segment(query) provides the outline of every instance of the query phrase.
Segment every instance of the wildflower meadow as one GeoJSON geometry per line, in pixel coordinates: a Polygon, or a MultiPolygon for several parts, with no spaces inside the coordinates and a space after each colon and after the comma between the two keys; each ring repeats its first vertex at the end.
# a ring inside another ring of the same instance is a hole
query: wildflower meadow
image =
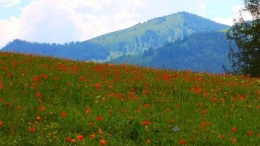
{"type": "Polygon", "coordinates": [[[143,146],[154,145],[158,146],[187,145],[205,146],[210,145],[232,145],[251,146],[260,145],[260,79],[243,76],[239,76],[220,74],[199,73],[188,71],[179,71],[147,68],[130,65],[119,65],[89,62],[83,62],[47,57],[1,52],[0,57],[0,145],[16,145],[20,146],[41,145],[91,145],[95,146],[102,145],[115,146],[119,145],[128,146],[143,146]]]}

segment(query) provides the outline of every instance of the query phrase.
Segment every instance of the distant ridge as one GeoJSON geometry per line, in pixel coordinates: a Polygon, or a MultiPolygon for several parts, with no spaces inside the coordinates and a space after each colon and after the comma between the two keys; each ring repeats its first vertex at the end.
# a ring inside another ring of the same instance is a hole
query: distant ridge
{"type": "Polygon", "coordinates": [[[154,50],[150,49],[146,51],[141,55],[135,55],[127,56],[129,55],[122,56],[116,59],[109,61],[109,63],[113,63],[120,64],[125,63],[142,66],[158,68],[180,70],[190,70],[200,72],[220,73],[224,73],[222,66],[224,63],[227,67],[231,67],[228,60],[228,55],[229,43],[226,38],[225,33],[221,32],[213,31],[211,32],[203,32],[195,33],[189,36],[185,36],[183,40],[178,40],[174,42],[166,44],[158,49],[154,50]]]}
{"type": "Polygon", "coordinates": [[[108,60],[116,58],[123,55],[123,54],[128,55],[128,54],[133,55],[141,54],[150,47],[156,48],[160,47],[169,42],[173,42],[178,39],[181,39],[185,36],[195,33],[200,32],[213,31],[217,31],[226,29],[230,28],[230,26],[214,22],[214,21],[186,12],[179,12],[169,15],[155,18],[142,23],[137,24],[129,28],[113,32],[99,36],[89,40],[88,41],[92,43],[96,43],[100,44],[111,51],[110,56],[108,60]]]}
{"type": "MultiPolygon", "coordinates": [[[[155,18],[142,23],[137,24],[131,27],[121,30],[102,35],[82,42],[73,42],[62,44],[58,44],[38,43],[34,42],[34,43],[17,39],[9,43],[4,47],[0,51],[8,51],[24,53],[32,53],[42,55],[52,56],[62,58],[66,58],[75,60],[104,62],[112,60],[123,56],[123,58],[127,56],[131,58],[134,55],[144,56],[150,48],[158,53],[157,49],[164,50],[165,44],[167,44],[178,41],[179,42],[190,35],[205,32],[216,32],[221,30],[225,30],[231,28],[228,25],[220,24],[208,19],[186,12],[180,12],[169,15],[155,18]]],[[[160,68],[162,64],[166,65],[162,61],[158,61],[158,55],[157,58],[150,58],[150,64],[160,68]],[[156,61],[157,65],[154,65],[156,61]],[[163,63],[160,65],[157,63],[163,63]]],[[[193,46],[190,46],[190,43],[186,43],[191,50],[193,46]]],[[[219,41],[226,41],[225,38],[217,40],[219,41]]],[[[227,54],[221,54],[224,61],[223,56],[227,56],[227,54]]],[[[188,56],[182,55],[183,59],[188,56]]],[[[205,45],[202,41],[200,45],[205,45]]],[[[171,63],[171,67],[175,63],[171,63]]],[[[167,58],[171,60],[174,58],[167,58]]],[[[163,51],[159,52],[163,54],[163,51]]],[[[226,53],[224,50],[222,53],[226,53]]],[[[222,42],[217,43],[222,44],[222,42]]],[[[126,61],[125,63],[130,63],[126,61]]],[[[215,40],[211,40],[216,42],[215,40]]],[[[192,59],[196,59],[196,57],[192,59]]],[[[146,57],[145,61],[147,61],[146,57]]]]}

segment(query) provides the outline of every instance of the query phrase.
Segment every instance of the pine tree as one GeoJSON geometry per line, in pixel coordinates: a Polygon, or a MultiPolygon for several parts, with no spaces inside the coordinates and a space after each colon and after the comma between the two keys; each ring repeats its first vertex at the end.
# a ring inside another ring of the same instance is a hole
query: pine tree
{"type": "Polygon", "coordinates": [[[230,73],[244,75],[248,75],[254,77],[259,77],[260,75],[260,1],[258,0],[244,0],[245,8],[241,10],[240,11],[240,17],[237,21],[236,19],[233,27],[227,31],[227,38],[230,42],[230,48],[228,56],[231,64],[232,69],[228,70],[225,66],[223,66],[226,73],[230,73]],[[249,12],[250,13],[252,17],[252,21],[245,21],[241,14],[245,12],[249,12]]]}

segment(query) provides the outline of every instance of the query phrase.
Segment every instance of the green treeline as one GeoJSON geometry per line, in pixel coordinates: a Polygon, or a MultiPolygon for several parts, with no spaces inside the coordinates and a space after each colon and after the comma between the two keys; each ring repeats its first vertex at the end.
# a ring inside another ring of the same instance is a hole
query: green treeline
{"type": "Polygon", "coordinates": [[[92,43],[86,41],[82,42],[74,42],[62,44],[58,44],[52,43],[53,44],[45,43],[33,43],[17,39],[12,42],[8,43],[1,51],[7,51],[23,53],[30,54],[35,54],[47,56],[51,56],[59,58],[64,58],[76,60],[90,60],[94,59],[98,60],[102,60],[106,59],[109,55],[110,51],[106,49],[100,45],[92,43]]]}
{"type": "Polygon", "coordinates": [[[227,55],[229,48],[229,43],[226,37],[224,32],[202,32],[200,33],[196,33],[189,36],[185,36],[183,40],[179,39],[174,42],[165,44],[165,45],[157,49],[151,47],[142,54],[141,57],[133,56],[129,57],[129,56],[122,57],[111,61],[111,62],[120,64],[126,62],[132,62],[129,64],[135,64],[152,67],[179,70],[183,70],[202,71],[216,73],[223,73],[222,65],[225,64],[230,67],[227,55]]]}

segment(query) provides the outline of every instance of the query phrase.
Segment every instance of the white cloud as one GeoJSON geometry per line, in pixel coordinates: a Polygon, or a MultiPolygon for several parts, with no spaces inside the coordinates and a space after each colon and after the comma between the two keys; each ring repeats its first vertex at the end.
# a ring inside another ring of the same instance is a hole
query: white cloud
{"type": "Polygon", "coordinates": [[[70,8],[66,2],[59,0],[38,0],[40,1],[35,1],[31,2],[28,6],[23,9],[23,12],[19,19],[19,23],[21,24],[21,29],[19,33],[19,37],[30,41],[45,42],[52,42],[63,43],[63,41],[67,41],[74,40],[75,30],[74,31],[75,26],[75,22],[76,22],[73,11],[72,11],[68,8],[70,8]]]}
{"type": "Polygon", "coordinates": [[[234,24],[234,18],[235,20],[236,16],[229,16],[231,17],[222,18],[220,17],[211,19],[214,21],[222,24],[230,25],[230,26],[234,24]]]}
{"type": "MultiPolygon", "coordinates": [[[[213,21],[215,21],[223,24],[232,25],[236,22],[234,20],[236,19],[237,21],[239,17],[240,19],[240,15],[239,11],[245,6],[241,5],[233,5],[231,8],[232,11],[236,13],[235,15],[227,17],[221,17],[213,18],[213,21]]],[[[249,12],[243,12],[242,15],[243,19],[246,20],[252,20],[252,17],[249,12]]]]}
{"type": "Polygon", "coordinates": [[[3,7],[10,7],[16,5],[20,3],[20,0],[0,0],[0,4],[3,4],[3,7]]]}
{"type": "Polygon", "coordinates": [[[0,32],[0,47],[4,46],[6,43],[15,38],[16,38],[19,32],[19,28],[20,28],[18,21],[19,20],[14,17],[10,17],[9,20],[0,20],[0,29],[1,27],[0,32]]]}
{"type": "Polygon", "coordinates": [[[103,34],[104,32],[108,32],[109,28],[108,25],[110,24],[106,23],[108,24],[106,25],[102,23],[107,22],[109,22],[109,17],[107,16],[98,17],[98,16],[90,14],[86,14],[84,19],[81,19],[81,23],[79,25],[79,30],[83,32],[82,33],[81,37],[77,40],[81,41],[89,39],[89,38],[103,34]]]}
{"type": "Polygon", "coordinates": [[[103,10],[101,5],[102,3],[97,2],[99,1],[93,0],[86,0],[88,1],[84,0],[79,0],[75,1],[75,0],[70,2],[73,4],[74,8],[79,8],[77,9],[84,8],[82,9],[87,8],[89,8],[95,12],[101,11],[103,10]]]}
{"type": "Polygon", "coordinates": [[[142,2],[139,0],[132,0],[132,3],[136,6],[141,6],[142,2]]]}
{"type": "Polygon", "coordinates": [[[139,18],[137,17],[141,18],[140,17],[138,13],[130,12],[126,10],[124,10],[118,13],[114,14],[113,18],[116,23],[115,23],[114,27],[117,29],[122,29],[133,25],[138,23],[135,18],[139,18]],[[124,19],[126,18],[130,18],[128,20],[124,19]]]}
{"type": "MultiPolygon", "coordinates": [[[[197,14],[202,16],[206,14],[204,10],[206,5],[205,0],[184,0],[181,2],[178,0],[165,0],[163,4],[161,1],[155,0],[97,0],[32,0],[30,4],[23,8],[22,13],[19,17],[12,17],[8,20],[0,20],[0,47],[17,38],[35,42],[63,43],[73,41],[83,41],[97,36],[102,34],[129,27],[139,22],[143,22],[156,16],[168,15],[180,11],[186,11],[197,14]]],[[[19,2],[19,0],[0,0],[0,4],[10,5],[19,2]]]]}
{"type": "Polygon", "coordinates": [[[205,9],[207,5],[206,1],[204,1],[200,4],[202,5],[200,6],[203,11],[205,9]]]}

